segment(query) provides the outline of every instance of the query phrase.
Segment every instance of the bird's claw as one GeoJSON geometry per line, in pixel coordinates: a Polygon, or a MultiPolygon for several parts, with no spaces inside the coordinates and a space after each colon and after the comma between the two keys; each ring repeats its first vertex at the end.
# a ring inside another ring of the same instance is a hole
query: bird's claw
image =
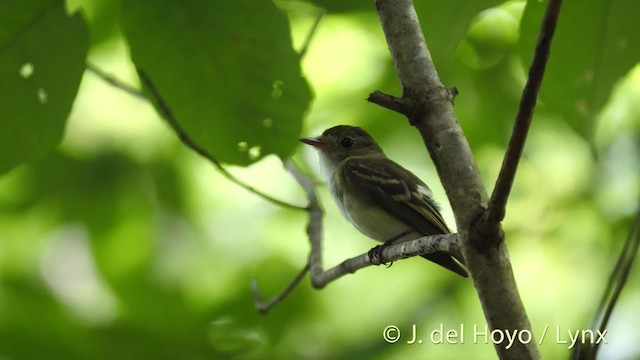
{"type": "MultiPolygon", "coordinates": [[[[387,263],[383,263],[381,262],[382,256],[382,252],[388,245],[385,244],[376,246],[368,251],[368,256],[372,265],[387,265],[387,263]]],[[[391,267],[393,263],[393,261],[389,262],[387,268],[391,267]]]]}

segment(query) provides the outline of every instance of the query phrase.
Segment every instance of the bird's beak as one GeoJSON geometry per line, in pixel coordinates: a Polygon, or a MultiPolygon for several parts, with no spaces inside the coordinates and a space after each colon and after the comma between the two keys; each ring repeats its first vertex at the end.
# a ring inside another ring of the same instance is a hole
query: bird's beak
{"type": "Polygon", "coordinates": [[[320,149],[326,147],[327,144],[319,137],[310,137],[308,138],[303,138],[299,139],[300,141],[304,143],[320,149]]]}

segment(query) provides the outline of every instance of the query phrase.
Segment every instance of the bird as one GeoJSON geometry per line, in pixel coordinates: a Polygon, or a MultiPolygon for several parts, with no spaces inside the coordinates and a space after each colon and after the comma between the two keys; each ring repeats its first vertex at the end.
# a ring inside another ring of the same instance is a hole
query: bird
{"type": "MultiPolygon", "coordinates": [[[[321,171],[325,178],[331,195],[344,217],[357,229],[369,238],[383,243],[382,247],[415,239],[423,236],[450,233],[428,186],[411,172],[387,157],[381,148],[369,133],[359,127],[346,125],[339,125],[326,130],[319,136],[299,139],[305,144],[310,145],[318,151],[321,171]]],[[[450,253],[436,252],[421,256],[463,277],[468,277],[463,260],[454,258],[450,253]]],[[[373,251],[382,249],[378,246],[370,251],[370,258],[373,251]]]]}

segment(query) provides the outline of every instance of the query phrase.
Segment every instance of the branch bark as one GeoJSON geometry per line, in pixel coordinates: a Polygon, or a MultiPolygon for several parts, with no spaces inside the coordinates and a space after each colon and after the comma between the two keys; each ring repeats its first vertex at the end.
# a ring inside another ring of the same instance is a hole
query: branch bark
{"type": "Polygon", "coordinates": [[[316,273],[316,277],[311,279],[313,286],[319,289],[347,274],[352,274],[361,269],[372,265],[376,265],[395,262],[394,261],[435,252],[460,253],[459,237],[455,234],[439,234],[435,235],[426,236],[413,240],[388,246],[383,249],[379,259],[372,260],[367,252],[356,257],[348,259],[336,266],[326,271],[321,271],[316,273]]]}
{"type": "MultiPolygon", "coordinates": [[[[454,113],[450,94],[440,80],[423,37],[419,21],[411,0],[376,0],[376,6],[395,68],[403,89],[402,101],[396,100],[392,103],[413,104],[413,109],[401,111],[420,132],[437,169],[455,215],[462,251],[490,328],[511,332],[531,332],[531,326],[518,292],[502,230],[498,221],[490,225],[486,223],[487,194],[470,148],[454,113]]],[[[526,343],[516,342],[507,350],[506,343],[496,344],[496,350],[500,359],[540,359],[535,340],[526,343]]],[[[552,33],[540,35],[550,42],[552,33]]],[[[534,59],[541,55],[537,49],[534,59]]],[[[537,71],[544,71],[544,65],[537,71]]],[[[555,24],[554,18],[548,23],[555,24]]]]}

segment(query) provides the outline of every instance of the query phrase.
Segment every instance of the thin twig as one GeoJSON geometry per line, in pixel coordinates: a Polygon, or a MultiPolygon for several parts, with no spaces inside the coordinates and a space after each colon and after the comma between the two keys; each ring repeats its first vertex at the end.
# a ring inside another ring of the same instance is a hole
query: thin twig
{"type": "Polygon", "coordinates": [[[313,182],[306,177],[295,165],[292,161],[285,162],[285,168],[291,173],[294,178],[303,189],[307,195],[308,201],[308,205],[306,208],[309,213],[309,218],[306,231],[310,242],[311,248],[309,256],[309,261],[312,284],[316,287],[315,281],[323,272],[322,250],[323,232],[322,220],[324,214],[318,199],[313,182]]]}
{"type": "MultiPolygon", "coordinates": [[[[631,268],[636,258],[640,242],[640,208],[638,213],[630,230],[615,267],[611,274],[591,327],[595,334],[606,335],[606,328],[611,315],[623,288],[626,283],[631,268]]],[[[591,360],[595,359],[601,342],[590,339],[593,341],[586,341],[579,344],[575,349],[573,355],[573,360],[591,360]]]]}
{"type": "Polygon", "coordinates": [[[307,233],[312,244],[311,249],[311,254],[308,262],[302,270],[287,287],[268,301],[264,302],[261,298],[258,291],[258,285],[255,279],[252,280],[252,288],[255,307],[260,312],[265,314],[272,308],[286,298],[295,288],[300,282],[306,273],[311,269],[317,268],[318,261],[321,268],[321,252],[314,253],[315,249],[319,248],[322,240],[322,219],[323,213],[318,201],[315,191],[315,187],[312,181],[305,176],[297,167],[293,160],[290,159],[284,162],[284,166],[287,170],[294,178],[307,194],[309,204],[305,209],[309,214],[309,223],[307,227],[307,233]],[[318,254],[319,258],[313,255],[318,254]]]}
{"type": "Polygon", "coordinates": [[[139,89],[131,85],[125,83],[111,74],[109,74],[99,68],[93,64],[87,61],[86,66],[88,71],[94,74],[110,85],[124,91],[129,94],[137,98],[147,100],[147,98],[143,92],[139,89]]]}
{"type": "Polygon", "coordinates": [[[272,308],[287,297],[291,293],[304,277],[309,270],[309,263],[298,273],[288,286],[279,293],[267,301],[263,301],[259,294],[258,284],[255,278],[251,280],[251,285],[254,302],[255,307],[260,313],[265,314],[272,308]]]}
{"type": "MultiPolygon", "coordinates": [[[[218,160],[196,144],[190,139],[178,124],[173,114],[149,78],[141,71],[139,71],[140,78],[149,89],[154,99],[158,104],[164,116],[177,134],[182,142],[196,152],[207,159],[230,181],[244,188],[250,192],[274,204],[284,207],[300,210],[304,210],[304,207],[288,203],[274,198],[258,190],[239,179],[229,172],[218,160]]],[[[91,63],[87,62],[87,70],[93,73],[110,85],[123,91],[137,98],[148,101],[148,98],[141,90],[123,82],[112,75],[107,73],[91,63]]]]}
{"type": "Polygon", "coordinates": [[[399,113],[407,116],[411,116],[410,111],[414,106],[407,104],[409,99],[405,98],[399,98],[382,92],[377,90],[370,94],[366,101],[368,101],[388,109],[399,113]]]}
{"type": "Polygon", "coordinates": [[[302,58],[305,56],[309,48],[310,44],[317,32],[320,23],[322,19],[326,14],[326,12],[324,9],[320,9],[312,27],[307,35],[303,44],[301,48],[299,56],[302,58]]]}
{"type": "MultiPolygon", "coordinates": [[[[416,105],[411,98],[405,97],[396,97],[392,95],[384,93],[380,90],[376,90],[368,96],[367,101],[401,114],[411,118],[414,116],[416,105]]],[[[446,88],[449,101],[453,102],[454,98],[458,95],[458,90],[456,87],[446,88]]]]}
{"type": "Polygon", "coordinates": [[[252,186],[239,179],[232,174],[214,157],[192,140],[181,127],[170,109],[149,77],[139,68],[138,73],[141,80],[148,89],[150,94],[153,98],[158,106],[159,110],[184,144],[189,147],[197,153],[207,159],[229,180],[237,184],[252,193],[259,196],[268,201],[279,206],[299,210],[304,210],[307,208],[297,205],[291,204],[273,197],[256,189],[252,186]]]}
{"type": "MultiPolygon", "coordinates": [[[[640,241],[640,212],[639,212],[629,233],[626,241],[610,279],[608,288],[602,300],[600,305],[602,317],[600,323],[599,329],[604,330],[619,296],[627,280],[632,266],[636,258],[640,241]],[[610,301],[607,302],[607,293],[611,294],[610,301]]],[[[598,322],[596,318],[594,325],[598,322]]]]}
{"type": "Polygon", "coordinates": [[[357,270],[374,265],[394,262],[395,261],[425,254],[438,252],[459,253],[460,249],[459,237],[455,234],[440,234],[426,236],[413,240],[388,246],[381,251],[380,258],[376,258],[374,263],[370,257],[368,252],[344,261],[340,264],[316,275],[316,278],[312,280],[314,288],[321,288],[345,275],[355,273],[357,270]]]}
{"type": "Polygon", "coordinates": [[[546,9],[534,55],[532,61],[527,82],[524,89],[509,144],[485,216],[486,224],[492,227],[497,231],[499,223],[504,219],[506,205],[513,183],[520,158],[522,154],[527,135],[529,130],[539,91],[542,82],[550,52],[550,48],[561,8],[562,0],[550,0],[546,9]]]}

